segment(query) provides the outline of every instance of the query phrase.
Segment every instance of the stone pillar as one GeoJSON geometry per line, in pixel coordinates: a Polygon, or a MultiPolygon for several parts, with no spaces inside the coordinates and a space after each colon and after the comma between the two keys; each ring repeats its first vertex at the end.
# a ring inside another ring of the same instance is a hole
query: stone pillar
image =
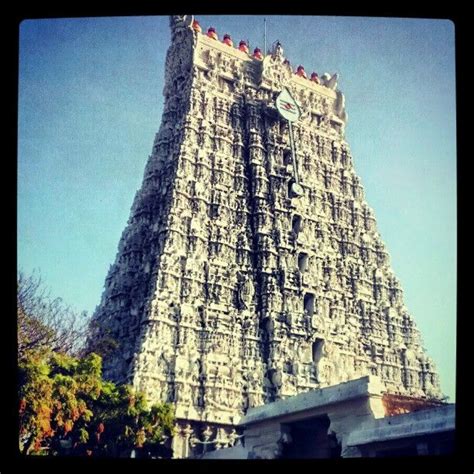
{"type": "Polygon", "coordinates": [[[190,424],[188,423],[181,431],[183,439],[183,458],[188,458],[190,454],[190,438],[193,433],[193,429],[192,429],[190,424]]]}
{"type": "Polygon", "coordinates": [[[245,447],[249,452],[252,459],[276,459],[281,457],[284,444],[290,443],[291,441],[289,430],[286,426],[276,422],[275,422],[264,425],[259,425],[254,428],[250,428],[245,431],[245,447]]]}
{"type": "Polygon", "coordinates": [[[328,431],[333,431],[336,435],[338,440],[341,444],[341,457],[361,457],[360,450],[352,446],[347,446],[347,439],[350,433],[361,426],[364,422],[384,417],[385,411],[382,400],[383,394],[386,390],[385,386],[377,376],[369,376],[369,382],[367,386],[367,398],[363,398],[356,400],[348,399],[346,403],[338,405],[332,409],[329,408],[328,413],[331,423],[328,431]]]}
{"type": "Polygon", "coordinates": [[[184,446],[183,439],[180,426],[179,423],[175,423],[175,432],[172,439],[172,444],[171,446],[173,454],[172,453],[173,458],[183,458],[184,452],[184,446]]]}

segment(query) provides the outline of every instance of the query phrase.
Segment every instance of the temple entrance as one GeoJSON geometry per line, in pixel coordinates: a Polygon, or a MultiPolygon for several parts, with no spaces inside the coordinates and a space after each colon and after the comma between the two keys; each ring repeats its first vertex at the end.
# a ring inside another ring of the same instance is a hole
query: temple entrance
{"type": "Polygon", "coordinates": [[[291,442],[283,446],[282,459],[300,459],[337,458],[341,457],[341,447],[334,434],[328,434],[328,429],[331,422],[326,414],[322,416],[303,420],[287,424],[291,438],[291,442]]]}

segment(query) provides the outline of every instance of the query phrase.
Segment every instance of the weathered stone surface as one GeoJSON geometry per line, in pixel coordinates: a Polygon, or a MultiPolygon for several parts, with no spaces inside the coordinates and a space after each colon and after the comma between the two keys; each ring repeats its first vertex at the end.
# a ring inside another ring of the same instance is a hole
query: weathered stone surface
{"type": "Polygon", "coordinates": [[[285,443],[292,443],[291,426],[301,421],[312,420],[327,416],[329,425],[326,433],[333,433],[341,446],[343,456],[347,456],[348,450],[347,440],[350,433],[367,422],[384,416],[384,410],[382,402],[382,396],[386,389],[377,376],[368,376],[321,389],[299,394],[284,400],[279,400],[264,406],[249,409],[248,413],[241,419],[240,424],[244,429],[245,445],[246,449],[255,457],[273,459],[281,457],[285,443]]]}
{"type": "Polygon", "coordinates": [[[367,203],[343,132],[347,119],[343,96],[333,77],[324,86],[296,76],[285,62],[281,46],[259,62],[243,52],[192,30],[190,16],[171,17],[171,41],[166,60],[163,116],[128,223],[120,241],[117,256],[107,276],[103,295],[94,317],[98,323],[94,342],[113,338],[119,345],[104,361],[105,376],[117,381],[127,381],[145,392],[149,400],[175,402],[180,430],[190,430],[187,440],[230,436],[231,428],[250,407],[370,374],[379,375],[390,392],[422,397],[440,397],[438,378],[431,360],[424,353],[417,329],[403,302],[403,291],[391,268],[388,253],[378,233],[373,212],[367,203]],[[288,191],[293,178],[287,124],[278,116],[273,99],[285,86],[300,105],[302,116],[293,126],[303,197],[291,198],[288,191]]]}
{"type": "MultiPolygon", "coordinates": [[[[373,376],[367,376],[359,379],[350,381],[333,386],[327,387],[323,390],[315,390],[299,394],[287,399],[274,402],[260,407],[250,408],[245,416],[241,419],[239,424],[248,426],[263,420],[268,421],[275,417],[285,421],[286,416],[293,418],[301,416],[300,412],[314,411],[321,407],[327,408],[327,406],[363,398],[364,400],[370,397],[377,397],[381,402],[382,396],[386,389],[377,377],[373,376]]],[[[357,404],[354,403],[352,413],[357,415],[357,404]]],[[[383,407],[380,403],[382,409],[379,416],[384,416],[383,407]]],[[[373,412],[370,408],[362,413],[373,412]]]]}
{"type": "Polygon", "coordinates": [[[348,446],[358,446],[377,442],[378,443],[401,438],[418,437],[425,435],[453,431],[455,428],[455,405],[451,404],[445,406],[381,419],[366,421],[360,428],[349,435],[347,442],[348,446]]]}

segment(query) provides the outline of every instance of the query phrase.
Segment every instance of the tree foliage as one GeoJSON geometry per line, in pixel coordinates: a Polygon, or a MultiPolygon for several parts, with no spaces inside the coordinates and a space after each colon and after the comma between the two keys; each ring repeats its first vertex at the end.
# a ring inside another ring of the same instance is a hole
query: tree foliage
{"type": "Polygon", "coordinates": [[[17,313],[18,335],[18,357],[20,361],[24,358],[27,351],[36,350],[50,350],[78,355],[82,349],[85,338],[87,334],[86,313],[77,313],[60,298],[52,298],[38,273],[27,275],[20,271],[17,280],[17,313]]]}
{"type": "Polygon", "coordinates": [[[163,442],[172,435],[174,416],[172,407],[166,404],[154,405],[148,408],[144,395],[136,392],[130,386],[118,385],[101,378],[101,357],[93,353],[82,359],[52,352],[30,351],[19,365],[20,423],[20,449],[25,454],[118,456],[129,455],[132,449],[150,455],[159,456],[163,454],[163,442]]]}
{"type": "Polygon", "coordinates": [[[171,455],[162,443],[172,435],[174,420],[173,407],[165,403],[148,407],[144,395],[125,385],[117,385],[102,378],[102,357],[84,348],[90,326],[82,316],[72,310],[59,298],[51,298],[40,277],[36,275],[26,276],[20,272],[17,282],[18,352],[19,373],[18,378],[19,405],[20,451],[25,454],[112,456],[128,456],[134,449],[138,455],[165,457],[171,455]]]}

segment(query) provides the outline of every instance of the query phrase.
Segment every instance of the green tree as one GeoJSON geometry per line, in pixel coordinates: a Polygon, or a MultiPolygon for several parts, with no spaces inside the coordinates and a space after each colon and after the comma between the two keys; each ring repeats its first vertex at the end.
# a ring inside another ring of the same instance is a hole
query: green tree
{"type": "MultiPolygon", "coordinates": [[[[67,306],[61,298],[52,298],[37,273],[27,277],[20,271],[17,282],[18,349],[19,372],[18,383],[19,398],[20,448],[22,453],[56,455],[80,454],[98,456],[112,456],[129,455],[132,449],[144,455],[164,456],[163,442],[172,435],[174,416],[172,405],[160,404],[148,408],[144,395],[135,391],[130,386],[118,385],[102,379],[102,360],[100,356],[83,348],[92,326],[86,324],[86,320],[67,306]]],[[[103,354],[117,346],[115,341],[107,339],[106,343],[96,344],[103,354]]]]}
{"type": "Polygon", "coordinates": [[[81,359],[49,351],[37,351],[28,351],[19,366],[20,421],[20,448],[23,454],[42,454],[57,455],[80,454],[98,456],[115,456],[128,455],[134,449],[143,454],[158,456],[163,453],[163,442],[171,436],[174,423],[174,414],[172,406],[165,404],[152,405],[149,409],[143,394],[135,391],[130,386],[118,385],[102,379],[101,357],[93,353],[81,359]]]}

